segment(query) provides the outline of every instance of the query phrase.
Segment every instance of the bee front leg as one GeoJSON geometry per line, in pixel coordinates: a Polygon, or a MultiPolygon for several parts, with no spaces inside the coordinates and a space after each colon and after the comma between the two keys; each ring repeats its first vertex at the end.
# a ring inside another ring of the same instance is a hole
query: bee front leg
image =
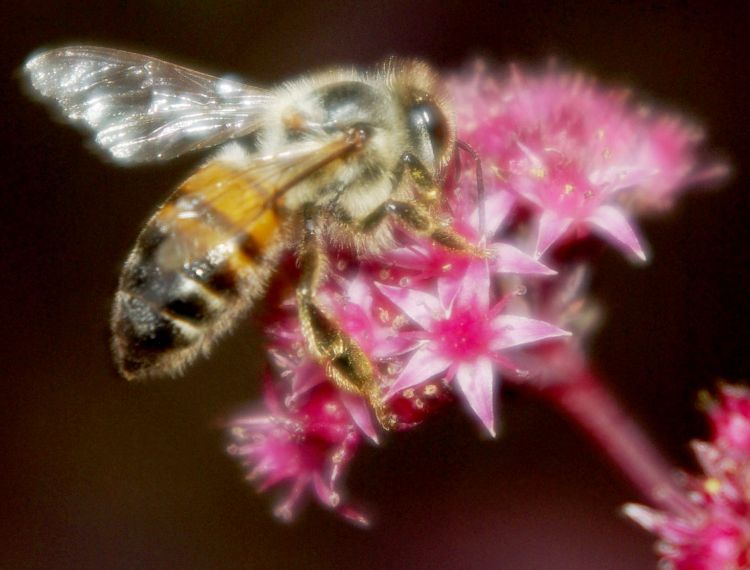
{"type": "Polygon", "coordinates": [[[411,202],[391,200],[385,202],[367,216],[360,224],[359,230],[366,233],[374,231],[387,218],[394,218],[408,230],[418,235],[425,236],[444,248],[482,258],[488,257],[489,253],[482,248],[476,246],[437,217],[435,213],[435,206],[443,200],[442,191],[430,173],[414,155],[407,152],[402,155],[394,177],[396,187],[401,183],[404,173],[408,174],[413,183],[415,200],[411,202]]]}
{"type": "Polygon", "coordinates": [[[382,400],[377,374],[368,357],[356,341],[346,334],[334,320],[319,306],[316,296],[317,291],[325,276],[328,262],[326,252],[322,244],[317,225],[318,221],[317,210],[312,204],[303,208],[304,236],[296,257],[302,271],[296,293],[302,332],[307,344],[309,353],[325,368],[326,375],[339,388],[365,397],[375,412],[379,421],[384,428],[389,429],[393,427],[395,422],[393,416],[387,410],[382,400]]]}
{"type": "Polygon", "coordinates": [[[367,233],[372,232],[387,218],[394,218],[407,229],[415,234],[427,237],[447,249],[475,254],[479,254],[478,248],[450,227],[445,225],[426,207],[420,204],[394,200],[388,200],[366,217],[361,223],[360,231],[367,233]]]}

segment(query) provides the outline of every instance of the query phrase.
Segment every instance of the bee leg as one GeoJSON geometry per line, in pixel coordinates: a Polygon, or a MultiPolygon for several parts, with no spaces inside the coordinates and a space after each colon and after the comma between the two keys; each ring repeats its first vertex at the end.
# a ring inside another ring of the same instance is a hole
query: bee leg
{"type": "Polygon", "coordinates": [[[302,271],[296,293],[302,332],[307,344],[308,350],[312,357],[325,367],[326,375],[338,388],[366,397],[375,412],[379,421],[384,428],[389,429],[394,426],[394,418],[388,411],[382,400],[377,374],[368,357],[356,341],[339,328],[341,327],[317,304],[316,293],[325,276],[327,268],[327,258],[317,227],[316,210],[314,206],[310,205],[303,208],[304,226],[304,236],[296,257],[302,271]]]}
{"type": "Polygon", "coordinates": [[[485,212],[485,194],[483,174],[481,158],[476,150],[466,142],[458,139],[456,143],[457,148],[468,153],[475,164],[475,175],[476,179],[477,195],[479,206],[478,211],[480,236],[484,236],[486,227],[485,212]]]}
{"type": "Polygon", "coordinates": [[[415,197],[418,202],[427,206],[438,203],[442,198],[442,190],[435,182],[433,177],[416,156],[409,152],[405,152],[401,157],[397,172],[397,176],[404,172],[408,173],[409,177],[414,184],[415,197]]]}
{"type": "Polygon", "coordinates": [[[484,249],[476,246],[448,225],[441,221],[434,213],[434,208],[443,198],[442,190],[429,172],[412,153],[406,152],[402,156],[394,175],[394,185],[397,186],[401,183],[404,173],[408,174],[414,186],[415,202],[407,202],[391,200],[384,203],[363,220],[360,227],[360,231],[371,232],[388,217],[393,217],[409,230],[419,235],[425,236],[447,249],[485,259],[490,253],[484,249]]]}
{"type": "Polygon", "coordinates": [[[373,232],[387,217],[393,217],[407,229],[415,234],[427,237],[439,245],[449,250],[468,254],[480,258],[486,258],[491,253],[486,250],[473,244],[463,236],[450,227],[443,224],[424,204],[390,200],[383,204],[365,218],[361,225],[360,230],[364,232],[373,232]]]}

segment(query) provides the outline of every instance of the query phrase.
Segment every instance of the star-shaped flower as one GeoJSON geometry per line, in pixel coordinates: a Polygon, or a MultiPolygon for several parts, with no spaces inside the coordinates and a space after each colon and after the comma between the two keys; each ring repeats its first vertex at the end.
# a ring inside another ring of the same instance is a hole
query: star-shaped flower
{"type": "Polygon", "coordinates": [[[437,280],[437,294],[417,289],[380,285],[379,289],[422,329],[413,335],[421,341],[407,364],[389,390],[388,395],[393,395],[442,375],[449,381],[456,380],[465,400],[491,435],[495,436],[494,417],[494,395],[497,368],[516,369],[504,351],[544,340],[569,335],[566,331],[539,320],[504,313],[505,298],[490,308],[490,279],[488,263],[484,261],[472,261],[460,279],[445,277],[437,280]]]}

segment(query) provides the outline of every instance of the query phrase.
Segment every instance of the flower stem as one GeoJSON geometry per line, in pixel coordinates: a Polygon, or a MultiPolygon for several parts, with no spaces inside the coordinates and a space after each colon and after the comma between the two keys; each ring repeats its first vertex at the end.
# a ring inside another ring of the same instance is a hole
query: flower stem
{"type": "Polygon", "coordinates": [[[554,383],[542,389],[540,393],[557,408],[565,412],[603,451],[608,457],[648,500],[651,504],[673,514],[690,518],[695,514],[695,509],[675,480],[676,471],[663,457],[640,427],[623,409],[597,376],[589,369],[584,368],[565,382],[554,383]]]}

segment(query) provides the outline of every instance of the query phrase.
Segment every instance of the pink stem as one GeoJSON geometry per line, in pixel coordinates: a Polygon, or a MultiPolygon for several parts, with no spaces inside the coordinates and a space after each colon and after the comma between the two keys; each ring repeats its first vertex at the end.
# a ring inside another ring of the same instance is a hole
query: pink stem
{"type": "Polygon", "coordinates": [[[594,373],[584,368],[574,377],[541,390],[542,394],[558,408],[564,411],[604,452],[609,458],[652,504],[670,513],[690,518],[695,514],[695,510],[680,487],[675,482],[675,469],[668,464],[639,426],[622,408],[594,373]]]}

